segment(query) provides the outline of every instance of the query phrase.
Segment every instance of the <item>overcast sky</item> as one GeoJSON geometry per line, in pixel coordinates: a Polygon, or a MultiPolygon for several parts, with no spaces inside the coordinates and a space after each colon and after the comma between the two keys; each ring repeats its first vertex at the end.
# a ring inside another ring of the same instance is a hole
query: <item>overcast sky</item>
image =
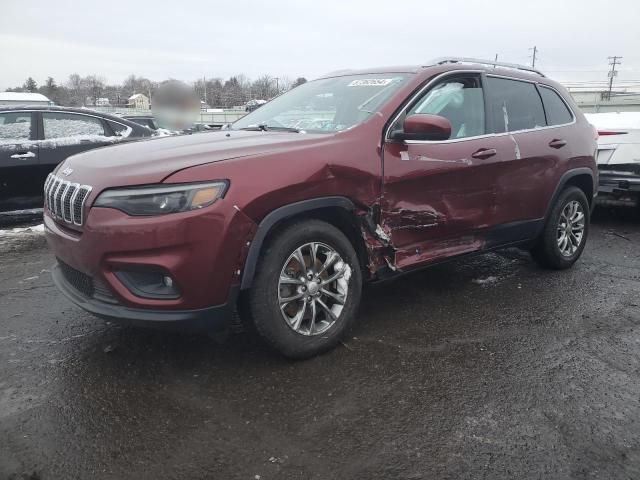
{"type": "Polygon", "coordinates": [[[560,81],[606,80],[607,56],[623,55],[619,80],[640,80],[640,0],[581,1],[549,0],[526,1],[512,0],[405,1],[293,0],[164,1],[158,0],[144,2],[0,0],[0,90],[21,84],[30,75],[40,84],[50,75],[61,83],[72,73],[101,75],[111,82],[120,82],[131,73],[160,81],[170,77],[188,81],[203,77],[227,77],[240,73],[254,78],[262,74],[313,77],[342,68],[388,65],[421,64],[435,57],[454,55],[493,58],[497,52],[501,61],[530,63],[530,48],[536,45],[539,50],[538,67],[560,81]]]}

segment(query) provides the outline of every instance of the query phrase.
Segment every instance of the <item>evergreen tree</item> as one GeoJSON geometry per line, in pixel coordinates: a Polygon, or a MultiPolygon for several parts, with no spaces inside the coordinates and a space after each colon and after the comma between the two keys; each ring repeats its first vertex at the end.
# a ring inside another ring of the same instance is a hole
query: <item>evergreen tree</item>
{"type": "Polygon", "coordinates": [[[35,80],[31,77],[28,77],[28,78],[23,85],[24,90],[28,92],[37,92],[37,84],[35,80]]]}

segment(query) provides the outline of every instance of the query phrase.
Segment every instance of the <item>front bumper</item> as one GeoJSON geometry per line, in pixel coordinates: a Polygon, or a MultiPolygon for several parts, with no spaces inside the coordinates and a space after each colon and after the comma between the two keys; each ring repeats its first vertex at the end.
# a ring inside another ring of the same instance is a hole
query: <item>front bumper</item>
{"type": "Polygon", "coordinates": [[[73,286],[65,277],[59,264],[56,264],[52,269],[53,280],[58,289],[73,303],[96,316],[121,324],[139,327],[146,327],[168,329],[184,331],[211,331],[224,330],[235,325],[237,321],[237,314],[235,310],[238,289],[234,288],[230,293],[228,302],[224,304],[200,309],[186,310],[168,310],[131,308],[117,303],[109,303],[84,295],[73,286]]]}
{"type": "Polygon", "coordinates": [[[177,325],[208,329],[217,328],[225,316],[233,315],[243,262],[255,223],[223,199],[210,207],[196,211],[153,217],[132,217],[113,209],[91,207],[84,228],[71,230],[51,217],[48,211],[44,212],[45,236],[59,263],[54,274],[55,283],[72,302],[96,315],[124,323],[149,326],[166,326],[177,325]],[[118,274],[128,271],[161,271],[171,278],[179,295],[170,296],[146,295],[121,279],[118,274]]]}

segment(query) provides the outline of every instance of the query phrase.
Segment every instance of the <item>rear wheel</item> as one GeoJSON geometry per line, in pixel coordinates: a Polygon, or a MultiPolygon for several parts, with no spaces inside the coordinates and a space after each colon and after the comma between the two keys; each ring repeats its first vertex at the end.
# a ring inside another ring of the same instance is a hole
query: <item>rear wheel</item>
{"type": "Polygon", "coordinates": [[[570,186],[562,192],[554,205],[538,243],[532,251],[532,255],[536,261],[547,268],[564,269],[571,267],[581,255],[586,243],[589,228],[590,212],[588,201],[583,191],[576,187],[570,186]]]}
{"type": "Polygon", "coordinates": [[[336,345],[353,322],[360,299],[362,284],[362,275],[356,252],[347,238],[341,231],[329,224],[318,220],[308,220],[292,224],[278,232],[269,242],[262,256],[249,297],[250,312],[257,330],[271,346],[286,356],[294,358],[306,358],[330,349],[336,345]]]}

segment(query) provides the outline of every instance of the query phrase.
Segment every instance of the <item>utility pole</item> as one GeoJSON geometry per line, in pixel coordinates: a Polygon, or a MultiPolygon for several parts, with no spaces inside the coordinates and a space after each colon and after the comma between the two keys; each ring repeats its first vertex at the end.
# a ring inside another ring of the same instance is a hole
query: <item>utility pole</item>
{"type": "Polygon", "coordinates": [[[204,97],[204,101],[206,105],[207,103],[207,93],[206,78],[207,77],[203,76],[203,81],[204,97]]]}
{"type": "Polygon", "coordinates": [[[621,64],[620,60],[624,57],[616,56],[608,57],[609,65],[611,65],[611,69],[608,73],[609,79],[609,85],[607,98],[610,102],[611,97],[613,81],[618,72],[615,70],[616,66],[621,64]]]}
{"type": "Polygon", "coordinates": [[[531,49],[532,51],[532,68],[535,68],[536,60],[538,51],[537,46],[535,46],[531,49]]]}
{"type": "Polygon", "coordinates": [[[276,82],[276,96],[279,95],[279,77],[276,77],[274,78],[276,82]]]}

